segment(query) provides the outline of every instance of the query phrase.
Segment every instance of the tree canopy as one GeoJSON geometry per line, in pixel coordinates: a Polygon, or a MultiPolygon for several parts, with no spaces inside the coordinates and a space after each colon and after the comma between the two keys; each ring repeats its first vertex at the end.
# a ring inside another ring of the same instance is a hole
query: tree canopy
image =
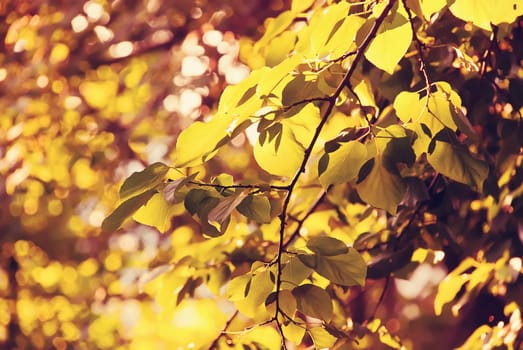
{"type": "Polygon", "coordinates": [[[465,0],[289,1],[77,1],[22,1],[0,3],[2,42],[0,77],[0,194],[1,267],[0,276],[0,344],[10,349],[317,349],[522,348],[523,267],[523,5],[520,0],[480,1],[465,0]]]}

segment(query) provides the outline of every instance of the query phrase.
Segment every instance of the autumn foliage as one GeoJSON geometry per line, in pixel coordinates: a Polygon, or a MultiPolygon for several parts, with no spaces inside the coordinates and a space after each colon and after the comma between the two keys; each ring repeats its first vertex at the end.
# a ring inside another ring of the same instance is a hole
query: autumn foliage
{"type": "Polygon", "coordinates": [[[461,349],[522,348],[523,269],[523,19],[523,4],[515,0],[247,1],[86,1],[75,3],[18,1],[1,3],[0,104],[0,229],[1,235],[0,302],[0,345],[9,349],[373,349],[461,349]]]}

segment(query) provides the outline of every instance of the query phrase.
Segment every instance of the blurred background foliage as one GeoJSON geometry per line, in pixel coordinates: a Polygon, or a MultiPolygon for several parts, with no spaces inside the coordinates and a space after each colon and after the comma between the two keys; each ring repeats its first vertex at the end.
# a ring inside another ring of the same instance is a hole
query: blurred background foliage
{"type": "MultiPolygon", "coordinates": [[[[217,336],[235,307],[217,295],[231,271],[219,256],[225,251],[239,274],[272,249],[270,231],[276,235],[277,227],[266,227],[263,241],[257,233],[245,237],[247,222],[238,220],[226,235],[209,241],[200,236],[199,227],[185,212],[182,204],[172,207],[168,222],[156,224],[166,235],[147,225],[129,224],[123,233],[101,234],[100,223],[115,206],[122,180],[158,160],[172,165],[177,135],[195,120],[204,120],[210,116],[224,87],[241,81],[253,68],[272,64],[279,59],[257,50],[252,44],[264,34],[264,20],[289,8],[289,1],[233,0],[51,1],[0,1],[0,199],[0,345],[7,349],[186,349],[208,344],[217,336]],[[201,270],[185,264],[181,258],[192,254],[201,261],[201,270]],[[219,265],[209,267],[205,262],[217,260],[219,265]]],[[[403,272],[410,280],[396,279],[385,295],[374,325],[375,333],[362,339],[357,348],[379,348],[377,339],[397,334],[406,347],[444,349],[462,344],[477,327],[485,323],[503,330],[513,309],[504,312],[506,297],[522,306],[521,267],[523,221],[521,148],[523,137],[521,121],[522,94],[523,22],[500,27],[495,48],[487,33],[457,19],[446,11],[442,19],[431,24],[423,41],[432,47],[426,58],[432,80],[444,77],[459,92],[477,131],[483,136],[477,151],[489,160],[493,176],[487,188],[491,197],[482,200],[461,185],[437,182],[426,222],[435,214],[448,225],[424,226],[417,245],[443,249],[447,258],[444,264],[439,261],[403,272]],[[500,263],[477,278],[487,291],[473,290],[473,301],[467,305],[470,294],[462,293],[459,306],[434,317],[434,300],[439,282],[467,256],[479,252],[490,254],[489,260],[500,263]],[[443,236],[444,246],[432,240],[431,230],[443,236]],[[438,46],[438,41],[453,45],[438,46]]],[[[235,139],[200,171],[200,175],[227,173],[238,179],[268,179],[255,163],[246,135],[235,139]]],[[[361,71],[369,77],[375,108],[384,110],[399,92],[422,82],[412,54],[392,77],[366,63],[361,71]]],[[[402,221],[388,223],[384,213],[344,199],[346,192],[333,192],[329,201],[343,209],[343,216],[352,226],[351,232],[339,231],[339,237],[355,240],[356,233],[374,232],[389,238],[388,229],[402,221]]],[[[369,280],[365,291],[332,289],[355,321],[363,322],[372,314],[386,284],[381,275],[369,280]]],[[[243,342],[261,342],[271,349],[279,349],[280,339],[274,328],[262,326],[240,334],[243,342]]],[[[339,213],[328,205],[303,224],[312,235],[328,222],[331,228],[342,226],[339,213]]],[[[253,322],[238,317],[230,329],[239,330],[253,322]]]]}
{"type": "MultiPolygon", "coordinates": [[[[257,36],[265,17],[276,14],[285,5],[280,1],[162,1],[19,1],[1,0],[0,5],[0,112],[0,241],[1,247],[0,298],[0,347],[8,349],[115,349],[125,345],[134,349],[169,348],[185,345],[196,334],[203,339],[214,337],[226,317],[215,305],[204,301],[183,303],[169,323],[157,315],[152,301],[132,286],[138,271],[145,270],[161,251],[169,252],[175,242],[151,228],[141,227],[122,235],[101,235],[99,226],[114,205],[121,181],[130,174],[155,161],[172,162],[171,154],[178,132],[194,120],[208,114],[225,85],[239,82],[250,70],[238,61],[238,36],[257,36]]],[[[244,150],[237,147],[234,168],[243,169],[250,161],[244,150]]],[[[179,238],[192,235],[191,227],[181,225],[179,238]]]]}

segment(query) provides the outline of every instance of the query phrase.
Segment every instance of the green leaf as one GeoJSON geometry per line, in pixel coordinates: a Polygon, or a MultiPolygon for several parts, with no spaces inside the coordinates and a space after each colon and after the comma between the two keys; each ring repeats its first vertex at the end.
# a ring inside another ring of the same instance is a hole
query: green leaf
{"type": "Polygon", "coordinates": [[[267,310],[270,314],[274,314],[276,310],[276,299],[279,298],[279,306],[281,311],[287,316],[293,318],[297,309],[297,302],[295,296],[288,290],[283,289],[278,292],[272,292],[266,299],[265,303],[267,310]]]}
{"type": "Polygon", "coordinates": [[[210,223],[209,222],[208,216],[212,209],[217,206],[220,201],[218,195],[206,190],[200,189],[192,189],[187,194],[184,203],[185,206],[191,215],[197,214],[200,220],[201,227],[203,233],[212,237],[216,237],[222,235],[225,231],[229,222],[229,217],[226,217],[221,223],[218,228],[210,223]]]}
{"type": "Polygon", "coordinates": [[[335,238],[326,236],[316,236],[310,238],[307,243],[307,247],[313,252],[327,256],[331,256],[343,254],[347,253],[349,249],[345,243],[335,238]]]}
{"type": "Polygon", "coordinates": [[[315,348],[318,349],[330,348],[337,342],[337,338],[330,334],[325,328],[321,327],[314,327],[307,330],[310,336],[314,343],[315,348]]]}
{"type": "MultiPolygon", "coordinates": [[[[489,169],[487,163],[473,157],[467,147],[460,144],[456,144],[457,140],[450,139],[451,143],[442,140],[438,140],[438,136],[444,136],[445,129],[432,141],[435,142],[433,151],[428,153],[427,158],[428,162],[433,166],[435,170],[455,181],[471,186],[481,192],[483,188],[483,184],[488,175],[489,169]]],[[[447,129],[447,134],[451,133],[447,129]]]]}
{"type": "Polygon", "coordinates": [[[385,209],[392,214],[396,213],[397,207],[403,198],[406,191],[406,185],[404,180],[399,174],[398,164],[401,163],[409,167],[414,163],[416,156],[412,148],[411,144],[414,139],[414,134],[410,131],[399,125],[391,125],[377,134],[373,142],[367,144],[369,154],[376,154],[371,163],[362,167],[362,170],[365,170],[365,174],[360,174],[356,188],[361,199],[367,203],[379,208],[385,209]]]}
{"type": "Polygon", "coordinates": [[[377,139],[377,144],[380,149],[383,162],[383,164],[388,171],[393,174],[399,174],[398,164],[402,163],[410,168],[414,164],[416,157],[411,145],[414,139],[414,135],[410,130],[404,129],[397,125],[393,125],[381,131],[377,136],[381,139],[377,139]]]}
{"type": "MultiPolygon", "coordinates": [[[[428,102],[428,108],[420,121],[429,126],[433,134],[436,134],[441,128],[446,127],[454,131],[457,131],[457,126],[454,120],[454,108],[458,108],[461,107],[461,100],[457,94],[453,91],[448,83],[444,82],[437,82],[435,85],[437,89],[436,91],[431,93],[428,102]],[[434,127],[434,123],[439,123],[438,129],[434,127]]],[[[424,97],[422,102],[426,101],[426,97],[424,97]]]]}
{"type": "MultiPolygon", "coordinates": [[[[327,42],[339,27],[349,12],[350,6],[347,2],[341,2],[315,11],[310,21],[309,26],[311,30],[310,34],[301,38],[297,45],[297,51],[306,54],[307,57],[312,58],[322,58],[321,54],[327,42]]],[[[348,41],[351,39],[347,37],[348,41]]]]}
{"type": "Polygon", "coordinates": [[[185,198],[184,204],[186,209],[188,210],[191,215],[198,213],[198,210],[202,201],[208,197],[212,197],[212,196],[209,192],[209,191],[202,189],[191,189],[187,194],[185,198]]]}
{"type": "Polygon", "coordinates": [[[254,221],[262,224],[271,222],[271,205],[269,200],[267,196],[261,195],[251,195],[246,198],[238,205],[237,209],[241,214],[254,221]]]}
{"type": "Polygon", "coordinates": [[[287,80],[285,85],[281,87],[281,92],[277,91],[274,95],[278,96],[284,106],[287,106],[297,102],[312,98],[324,97],[328,94],[333,92],[334,88],[330,87],[325,90],[322,89],[319,78],[330,73],[328,69],[317,75],[307,71],[305,72],[295,74],[287,80]]]}
{"type": "Polygon", "coordinates": [[[330,295],[323,289],[312,284],[305,284],[292,289],[292,294],[296,298],[298,310],[302,313],[309,316],[317,318],[324,321],[329,322],[333,315],[333,307],[330,295]]]}
{"type": "Polygon", "coordinates": [[[284,312],[286,316],[293,317],[294,317],[295,314],[297,309],[297,301],[294,295],[288,290],[280,290],[279,295],[279,303],[280,309],[284,312]]]}
{"type": "Polygon", "coordinates": [[[305,265],[313,269],[318,273],[328,279],[333,283],[346,286],[359,285],[363,286],[365,284],[366,272],[367,269],[364,261],[360,254],[353,248],[349,248],[349,251],[345,254],[330,256],[325,256],[317,254],[299,254],[298,257],[305,265]]]}
{"type": "Polygon", "coordinates": [[[281,280],[282,282],[282,288],[287,289],[291,289],[300,284],[304,280],[311,275],[312,269],[308,267],[296,256],[292,256],[289,260],[284,266],[282,270],[281,280]]]}
{"type": "Polygon", "coordinates": [[[133,173],[126,179],[121,187],[119,192],[121,200],[125,200],[138,195],[154,188],[163,182],[170,167],[162,163],[158,162],[150,165],[142,171],[133,173]]]}
{"type": "MultiPolygon", "coordinates": [[[[372,41],[368,49],[365,53],[366,58],[377,67],[385,71],[390,74],[393,74],[396,66],[406,53],[411,43],[412,37],[412,30],[405,11],[402,6],[395,5],[396,10],[392,10],[378,30],[376,37],[372,41]]],[[[375,6],[373,12],[376,19],[383,11],[386,3],[384,2],[375,6]]]]}
{"type": "Polygon", "coordinates": [[[467,22],[470,22],[479,27],[488,31],[492,31],[491,24],[497,25],[501,23],[513,23],[519,15],[523,15],[523,7],[521,3],[513,0],[499,0],[495,1],[487,0],[476,0],[473,2],[466,0],[454,0],[449,8],[453,15],[467,22]]]}
{"type": "Polygon", "coordinates": [[[356,187],[358,193],[362,200],[371,205],[376,207],[385,209],[392,214],[396,214],[397,207],[401,201],[406,191],[406,185],[401,177],[388,171],[384,164],[382,156],[378,156],[372,159],[374,160],[371,171],[356,187]]]}
{"type": "Polygon", "coordinates": [[[325,153],[321,158],[326,160],[323,165],[320,160],[318,172],[320,175],[320,181],[324,188],[327,188],[331,185],[344,183],[353,180],[358,174],[362,165],[368,160],[367,147],[358,141],[349,141],[340,145],[338,149],[330,153],[325,153]]]}
{"type": "Polygon", "coordinates": [[[151,198],[157,191],[153,189],[150,189],[121,203],[108,217],[103,220],[101,228],[103,232],[113,232],[117,230],[124,222],[126,220],[151,198]]]}

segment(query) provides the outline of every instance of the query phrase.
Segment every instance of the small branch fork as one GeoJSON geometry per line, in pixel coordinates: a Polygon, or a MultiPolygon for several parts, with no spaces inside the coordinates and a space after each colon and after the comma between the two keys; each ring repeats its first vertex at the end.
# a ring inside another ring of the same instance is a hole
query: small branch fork
{"type": "MultiPolygon", "coordinates": [[[[334,93],[328,97],[314,100],[326,101],[327,106],[307,148],[304,150],[304,156],[298,171],[287,186],[270,186],[269,188],[277,190],[283,190],[287,192],[283,203],[282,210],[279,216],[280,223],[279,234],[279,242],[277,254],[274,262],[277,266],[276,285],[276,290],[277,296],[275,301],[276,305],[275,315],[267,322],[275,322],[276,326],[282,337],[282,349],[287,349],[283,332],[283,325],[278,316],[288,317],[281,311],[279,293],[282,282],[283,256],[287,248],[294,240],[299,235],[299,231],[306,217],[310,215],[325,198],[327,192],[323,192],[303,218],[299,220],[297,229],[285,241],[285,230],[287,221],[289,205],[295,188],[301,176],[305,172],[312,153],[312,151],[317,142],[321,132],[333,110],[339,97],[344,89],[348,86],[350,87],[350,80],[355,72],[358,65],[363,58],[366,50],[376,36],[379,28],[386,18],[393,7],[397,0],[389,0],[383,11],[375,21],[362,43],[355,51],[351,51],[347,56],[354,56],[352,63],[334,93]]],[[[227,329],[239,313],[235,312],[226,323],[222,331],[212,343],[209,349],[216,349],[220,338],[227,333],[227,329]]],[[[260,189],[262,186],[252,185],[222,186],[195,183],[200,186],[212,186],[220,188],[247,188],[260,189]]],[[[426,75],[423,67],[424,76],[426,75]]]]}

